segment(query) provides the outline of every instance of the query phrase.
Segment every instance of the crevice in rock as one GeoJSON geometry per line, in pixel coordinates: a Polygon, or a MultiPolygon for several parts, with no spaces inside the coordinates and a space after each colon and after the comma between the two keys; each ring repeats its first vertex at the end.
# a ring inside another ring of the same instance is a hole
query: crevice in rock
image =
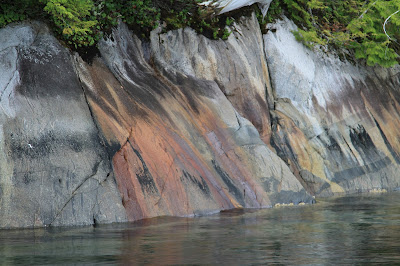
{"type": "Polygon", "coordinates": [[[78,69],[77,68],[76,63],[74,59],[72,59],[73,63],[73,66],[81,87],[83,94],[85,102],[88,107],[89,112],[92,120],[97,132],[97,135],[100,141],[99,142],[102,146],[106,148],[101,134],[101,130],[98,125],[97,120],[94,115],[90,102],[89,102],[87,94],[83,84],[84,84],[80,76],[80,73],[78,69]]]}
{"type": "Polygon", "coordinates": [[[93,222],[92,223],[93,227],[97,227],[98,225],[98,223],[97,218],[96,220],[94,213],[92,219],[93,222]]]}
{"type": "Polygon", "coordinates": [[[71,195],[62,207],[56,214],[52,221],[47,225],[50,226],[54,223],[54,222],[61,214],[66,207],[77,194],[79,194],[78,191],[88,180],[92,179],[96,180],[101,186],[101,181],[93,177],[97,175],[100,166],[103,161],[102,159],[101,161],[97,163],[94,165],[92,174],[87,177],[72,191],[71,195]]]}
{"type": "MultiPolygon", "coordinates": [[[[18,73],[19,63],[20,59],[20,55],[17,49],[16,48],[18,48],[18,46],[15,46],[17,56],[16,60],[15,61],[15,69],[12,76],[4,88],[1,92],[0,97],[0,102],[4,101],[3,100],[3,97],[6,92],[9,88],[8,88],[12,82],[13,82],[16,77],[16,73],[18,73]]],[[[12,92],[10,92],[8,96],[9,98],[12,92]]]]}
{"type": "Polygon", "coordinates": [[[236,110],[234,108],[235,116],[236,118],[238,123],[238,127],[235,131],[235,132],[239,131],[242,127],[242,123],[241,123],[240,119],[239,115],[240,116],[236,110]]]}
{"type": "Polygon", "coordinates": [[[15,69],[13,75],[5,86],[3,90],[1,91],[0,98],[0,103],[3,99],[3,96],[4,94],[7,90],[10,84],[14,79],[16,76],[17,69],[15,69]]]}
{"type": "Polygon", "coordinates": [[[266,45],[264,37],[265,34],[261,34],[263,59],[265,63],[267,69],[269,80],[265,82],[268,82],[271,89],[272,96],[268,91],[268,84],[266,84],[265,88],[266,102],[268,106],[269,110],[276,110],[276,101],[277,97],[276,95],[276,91],[271,80],[272,75],[271,74],[270,69],[268,65],[268,62],[266,53],[265,49],[266,45]],[[272,104],[273,102],[273,106],[271,106],[272,104]]]}
{"type": "Polygon", "coordinates": [[[97,57],[101,57],[101,55],[97,45],[93,45],[93,46],[86,47],[82,47],[75,49],[74,50],[79,54],[83,61],[90,65],[92,65],[95,58],[97,57]]]}
{"type": "MultiPolygon", "coordinates": [[[[107,180],[113,170],[112,161],[112,156],[115,154],[110,154],[109,150],[106,145],[104,138],[102,134],[102,130],[98,124],[90,103],[88,97],[85,87],[84,83],[80,75],[80,72],[77,65],[78,63],[75,58],[71,58],[73,67],[82,89],[83,97],[87,106],[88,106],[89,113],[97,132],[97,136],[99,144],[103,147],[104,147],[104,153],[106,154],[108,167],[111,171],[107,174],[107,178],[104,180],[107,180]]],[[[114,175],[113,174],[114,183],[117,183],[117,181],[114,175]]]]}
{"type": "Polygon", "coordinates": [[[357,157],[351,148],[349,144],[346,139],[342,136],[342,138],[350,151],[355,159],[357,160],[357,157]]]}
{"type": "Polygon", "coordinates": [[[237,186],[232,179],[220,166],[215,160],[212,160],[211,162],[216,172],[220,177],[223,182],[226,186],[226,188],[233,197],[243,206],[245,206],[244,196],[240,188],[237,187],[237,186]]]}

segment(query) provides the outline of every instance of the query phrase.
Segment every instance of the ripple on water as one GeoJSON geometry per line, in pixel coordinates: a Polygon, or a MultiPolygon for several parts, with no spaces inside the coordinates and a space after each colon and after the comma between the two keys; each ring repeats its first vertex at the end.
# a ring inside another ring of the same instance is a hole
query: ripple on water
{"type": "Polygon", "coordinates": [[[307,265],[314,264],[391,264],[400,262],[400,192],[351,196],[321,200],[315,205],[257,210],[225,212],[210,216],[190,218],[180,218],[164,217],[145,220],[129,224],[117,224],[92,227],[58,228],[16,230],[0,231],[0,264],[135,264],[139,263],[168,264],[283,264],[307,265]]]}

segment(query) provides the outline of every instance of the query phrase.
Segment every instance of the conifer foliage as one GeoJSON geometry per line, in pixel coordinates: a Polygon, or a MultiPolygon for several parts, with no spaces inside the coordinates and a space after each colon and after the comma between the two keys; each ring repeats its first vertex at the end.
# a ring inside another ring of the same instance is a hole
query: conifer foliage
{"type": "MultiPolygon", "coordinates": [[[[135,32],[144,37],[161,22],[166,25],[165,29],[171,29],[189,26],[211,38],[228,38],[230,31],[225,27],[232,24],[235,19],[235,15],[231,14],[216,16],[210,13],[205,4],[199,5],[204,0],[0,0],[0,28],[13,22],[29,19],[40,19],[48,22],[67,45],[73,48],[85,47],[95,45],[101,37],[121,20],[127,23],[135,32]]],[[[260,16],[262,24],[268,23],[278,16],[283,12],[299,26],[299,30],[294,32],[296,39],[311,48],[317,45],[347,50],[356,58],[365,60],[367,64],[372,66],[377,65],[388,67],[398,64],[400,49],[400,0],[348,0],[344,1],[330,0],[274,0],[271,5],[266,17],[260,16]]],[[[236,12],[236,16],[244,11],[242,9],[236,12]]]]}
{"type": "Polygon", "coordinates": [[[20,21],[37,16],[38,16],[38,10],[40,13],[43,9],[43,5],[36,0],[0,0],[0,28],[8,24],[16,21],[20,21]]]}
{"type": "Polygon", "coordinates": [[[197,4],[203,0],[0,0],[0,28],[10,23],[30,19],[38,19],[47,21],[65,44],[72,48],[78,49],[96,44],[99,39],[121,20],[127,24],[135,33],[144,38],[148,37],[150,32],[160,24],[167,25],[163,28],[168,30],[190,26],[200,33],[214,39],[227,39],[231,32],[225,28],[231,20],[224,16],[210,16],[206,7],[197,4]]]}
{"type": "Polygon", "coordinates": [[[389,67],[399,63],[400,40],[400,0],[373,0],[375,1],[355,0],[340,1],[332,0],[281,0],[278,8],[285,9],[289,18],[290,18],[299,26],[299,30],[294,33],[296,39],[302,42],[310,48],[316,45],[319,45],[342,49],[346,49],[354,54],[357,59],[365,59],[367,64],[371,66],[378,65],[389,67]]]}
{"type": "Polygon", "coordinates": [[[99,36],[96,33],[96,26],[99,22],[91,15],[94,8],[94,3],[90,0],[39,0],[45,4],[44,10],[48,13],[56,26],[57,30],[63,35],[70,45],[81,46],[90,46],[96,43],[99,36]]]}

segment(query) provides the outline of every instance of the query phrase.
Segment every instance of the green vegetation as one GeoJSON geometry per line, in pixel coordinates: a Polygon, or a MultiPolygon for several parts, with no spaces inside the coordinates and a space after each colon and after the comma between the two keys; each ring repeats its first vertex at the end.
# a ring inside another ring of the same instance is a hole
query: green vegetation
{"type": "Polygon", "coordinates": [[[23,20],[34,17],[38,17],[40,14],[40,10],[43,10],[44,5],[43,7],[42,3],[36,3],[39,1],[31,0],[21,0],[17,1],[13,0],[0,0],[0,28],[10,23],[23,20]]]}
{"type": "Polygon", "coordinates": [[[10,23],[27,19],[37,19],[49,21],[57,33],[71,46],[77,47],[94,45],[101,35],[100,30],[95,27],[99,24],[93,13],[94,9],[94,3],[90,0],[9,0],[3,0],[0,4],[0,28],[10,23]]]}
{"type": "Polygon", "coordinates": [[[121,20],[127,24],[135,33],[144,38],[148,37],[151,30],[155,29],[160,23],[164,26],[164,31],[189,26],[208,37],[215,39],[227,39],[231,32],[225,27],[232,24],[234,19],[226,16],[216,17],[210,16],[211,11],[198,5],[201,0],[87,0],[0,0],[0,28],[10,23],[30,19],[37,19],[46,21],[66,44],[72,48],[78,49],[95,45],[99,39],[121,20]]]}
{"type": "Polygon", "coordinates": [[[285,14],[299,26],[299,30],[294,33],[296,39],[302,42],[307,46],[311,48],[317,45],[327,46],[336,49],[345,49],[351,52],[358,59],[365,59],[368,65],[373,66],[377,64],[385,67],[389,67],[399,63],[400,44],[396,41],[400,39],[400,13],[396,13],[400,8],[400,0],[378,0],[374,1],[356,0],[339,1],[333,0],[283,0],[281,1],[274,1],[276,5],[271,6],[269,19],[276,18],[282,9],[285,10],[285,14]],[[385,27],[387,34],[385,34],[383,26],[386,20],[385,27]]]}
{"type": "MultiPolygon", "coordinates": [[[[120,20],[124,21],[135,33],[144,38],[148,37],[151,30],[155,29],[160,23],[165,31],[189,26],[210,38],[216,39],[220,38],[227,39],[231,32],[227,29],[239,16],[255,10],[251,8],[244,8],[237,12],[219,16],[210,16],[213,10],[197,5],[204,0],[28,0],[0,0],[0,28],[12,22],[30,19],[39,19],[48,22],[61,39],[69,46],[76,49],[92,46],[120,20]]],[[[345,49],[353,54],[355,58],[364,59],[368,65],[378,65],[389,67],[399,63],[400,44],[396,41],[400,39],[400,12],[396,13],[400,8],[400,0],[348,0],[344,1],[330,0],[273,0],[267,15],[264,19],[258,9],[256,11],[262,28],[284,13],[300,27],[294,34],[296,38],[310,48],[319,45],[336,49],[345,49]]]]}
{"type": "Polygon", "coordinates": [[[211,16],[212,10],[199,6],[198,3],[203,2],[203,0],[153,0],[153,4],[160,10],[161,16],[161,21],[166,24],[164,30],[168,30],[186,27],[191,27],[199,33],[203,34],[210,38],[217,39],[227,39],[231,32],[225,28],[233,23],[233,19],[226,16],[211,16]]]}
{"type": "Polygon", "coordinates": [[[97,20],[91,16],[92,10],[94,6],[92,0],[82,0],[78,1],[70,0],[41,0],[39,1],[45,4],[44,9],[50,16],[59,33],[67,40],[70,45],[81,46],[91,46],[97,41],[99,36],[96,30],[97,20]]]}

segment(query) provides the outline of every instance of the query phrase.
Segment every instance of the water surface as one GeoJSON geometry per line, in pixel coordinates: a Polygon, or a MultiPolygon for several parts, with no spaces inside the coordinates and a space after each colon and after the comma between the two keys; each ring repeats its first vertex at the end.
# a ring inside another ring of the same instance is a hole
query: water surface
{"type": "Polygon", "coordinates": [[[0,264],[48,265],[59,264],[193,264],[270,264],[281,265],[294,264],[298,265],[363,264],[400,264],[400,193],[386,193],[388,194],[350,196],[325,200],[311,206],[288,207],[262,210],[226,212],[211,216],[194,218],[172,218],[168,217],[151,219],[129,224],[107,225],[93,227],[55,228],[28,230],[0,230],[0,264]]]}

